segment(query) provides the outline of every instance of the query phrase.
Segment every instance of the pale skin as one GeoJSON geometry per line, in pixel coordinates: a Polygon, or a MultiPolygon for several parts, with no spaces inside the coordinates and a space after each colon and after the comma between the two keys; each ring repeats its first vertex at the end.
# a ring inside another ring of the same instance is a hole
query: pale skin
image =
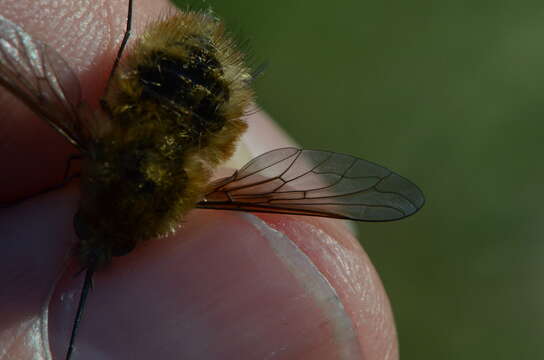
{"type": "MultiPolygon", "coordinates": [[[[191,212],[174,235],[149,242],[97,272],[76,345],[75,359],[148,359],[152,356],[159,359],[340,359],[394,360],[398,358],[396,334],[389,302],[374,268],[355,238],[341,221],[278,215],[251,215],[222,211],[199,210],[191,212]]],[[[76,181],[60,189],[31,198],[15,206],[0,210],[0,359],[30,359],[37,353],[63,359],[83,277],[74,275],[80,268],[70,252],[77,240],[73,231],[72,218],[77,206],[79,188],[76,181]]],[[[111,64],[125,27],[126,0],[63,0],[54,9],[49,1],[5,0],[0,3],[0,14],[19,24],[29,33],[48,43],[65,57],[80,79],[85,100],[95,107],[106,82],[111,64]]],[[[3,174],[0,189],[0,202],[31,195],[42,188],[60,182],[67,157],[76,152],[63,138],[1,88],[0,107],[4,114],[0,120],[0,162],[3,174]]],[[[239,167],[252,157],[271,149],[291,145],[291,140],[261,111],[249,118],[250,129],[243,139],[241,149],[228,166],[239,167]]],[[[150,21],[168,10],[167,1],[135,1],[134,35],[150,21]]],[[[363,241],[382,241],[386,239],[366,239],[362,234],[363,241]]]]}

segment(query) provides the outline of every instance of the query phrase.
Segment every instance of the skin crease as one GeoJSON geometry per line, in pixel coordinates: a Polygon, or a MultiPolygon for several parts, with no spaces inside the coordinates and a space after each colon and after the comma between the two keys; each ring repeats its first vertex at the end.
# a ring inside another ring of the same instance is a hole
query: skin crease
{"type": "MultiPolygon", "coordinates": [[[[276,215],[247,215],[240,213],[198,210],[191,212],[176,234],[144,244],[127,256],[114,259],[113,265],[97,272],[73,359],[126,358],[246,359],[398,359],[398,350],[392,314],[385,292],[368,258],[341,221],[276,215]],[[308,274],[309,283],[301,282],[299,274],[308,274]],[[319,302],[320,293],[329,301],[319,302]],[[299,266],[294,273],[291,264],[299,266]]],[[[78,187],[75,183],[0,211],[0,237],[3,245],[0,263],[0,359],[48,358],[49,345],[54,358],[63,358],[83,276],[73,277],[79,268],[70,256],[70,249],[77,240],[72,227],[72,217],[77,207],[78,187]]],[[[126,10],[126,1],[66,1],[4,0],[0,5],[0,14],[19,24],[59,51],[78,75],[86,101],[95,107],[108,75],[112,60],[123,32],[126,10]]],[[[61,180],[66,158],[75,151],[63,138],[0,88],[0,109],[9,109],[10,117],[0,121],[0,161],[2,172],[0,198],[2,202],[34,193],[40,189],[57,183],[61,180]]],[[[242,150],[228,166],[240,166],[253,156],[292,143],[261,111],[249,118],[250,128],[243,140],[242,150]]],[[[165,1],[135,1],[134,34],[139,33],[147,20],[155,18],[169,6],[165,1]]]]}

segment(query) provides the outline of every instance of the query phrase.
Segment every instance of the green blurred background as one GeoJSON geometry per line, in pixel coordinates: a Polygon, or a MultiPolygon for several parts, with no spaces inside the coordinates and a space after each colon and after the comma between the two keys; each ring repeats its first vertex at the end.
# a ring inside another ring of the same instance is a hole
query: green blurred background
{"type": "Polygon", "coordinates": [[[541,158],[544,110],[544,3],[537,1],[430,0],[404,1],[293,1],[218,0],[205,2],[192,1],[194,7],[212,7],[242,39],[249,39],[255,60],[270,62],[266,73],[257,83],[258,103],[305,147],[349,153],[388,166],[417,183],[426,193],[427,204],[419,214],[402,222],[359,225],[360,239],[381,275],[396,314],[402,359],[495,359],[544,359],[543,253],[542,202],[544,174],[541,158]]]}

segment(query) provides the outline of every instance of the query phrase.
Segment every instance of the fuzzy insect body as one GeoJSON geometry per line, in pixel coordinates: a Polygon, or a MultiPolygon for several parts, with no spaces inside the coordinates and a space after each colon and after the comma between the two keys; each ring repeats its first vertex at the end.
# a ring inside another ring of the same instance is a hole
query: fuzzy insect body
{"type": "Polygon", "coordinates": [[[96,125],[97,130],[87,145],[88,156],[84,161],[81,182],[81,202],[74,223],[80,241],[78,253],[84,266],[92,262],[97,266],[107,264],[112,257],[128,253],[141,241],[157,237],[175,229],[184,214],[200,200],[215,167],[232,155],[236,142],[247,126],[241,118],[253,97],[249,85],[250,75],[232,41],[226,37],[222,24],[207,14],[186,12],[151,26],[137,42],[112,78],[102,104],[105,114],[96,125]]]}

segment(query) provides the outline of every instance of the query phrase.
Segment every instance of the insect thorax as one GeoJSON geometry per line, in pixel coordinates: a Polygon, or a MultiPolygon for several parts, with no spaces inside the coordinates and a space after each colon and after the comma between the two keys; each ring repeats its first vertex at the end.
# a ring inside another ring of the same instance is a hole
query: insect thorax
{"type": "Polygon", "coordinates": [[[91,247],[113,255],[121,255],[131,250],[138,241],[155,237],[168,232],[201,197],[216,166],[232,155],[236,141],[245,129],[245,122],[240,119],[252,97],[249,81],[250,76],[241,56],[225,36],[221,24],[206,15],[191,13],[183,13],[163,22],[158,23],[139,40],[113,78],[104,100],[111,126],[97,141],[93,154],[85,166],[82,182],[82,201],[78,219],[82,244],[81,256],[84,261],[91,247]]]}

